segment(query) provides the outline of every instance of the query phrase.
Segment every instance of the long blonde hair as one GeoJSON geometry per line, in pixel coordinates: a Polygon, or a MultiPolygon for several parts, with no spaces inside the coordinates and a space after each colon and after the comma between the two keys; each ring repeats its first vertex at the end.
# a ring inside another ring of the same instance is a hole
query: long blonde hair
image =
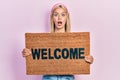
{"type": "Polygon", "coordinates": [[[68,10],[65,5],[64,5],[60,3],[55,5],[54,5],[51,11],[50,18],[50,22],[51,32],[55,32],[55,24],[53,20],[53,15],[54,11],[58,8],[61,8],[65,10],[67,14],[67,18],[65,26],[65,32],[70,32],[71,27],[70,24],[70,19],[68,10]]]}

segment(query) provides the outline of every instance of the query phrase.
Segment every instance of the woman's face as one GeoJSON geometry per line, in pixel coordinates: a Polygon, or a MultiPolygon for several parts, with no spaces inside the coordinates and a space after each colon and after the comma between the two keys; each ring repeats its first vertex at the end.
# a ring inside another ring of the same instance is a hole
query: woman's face
{"type": "Polygon", "coordinates": [[[67,18],[67,14],[63,8],[58,8],[54,10],[53,15],[53,20],[55,24],[55,26],[57,29],[61,29],[65,27],[65,25],[67,18]]]}

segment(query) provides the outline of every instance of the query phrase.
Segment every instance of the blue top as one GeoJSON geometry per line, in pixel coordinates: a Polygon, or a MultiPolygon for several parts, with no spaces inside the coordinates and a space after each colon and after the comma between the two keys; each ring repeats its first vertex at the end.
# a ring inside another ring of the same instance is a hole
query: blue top
{"type": "Polygon", "coordinates": [[[74,80],[74,75],[44,75],[42,80],[74,80]]]}

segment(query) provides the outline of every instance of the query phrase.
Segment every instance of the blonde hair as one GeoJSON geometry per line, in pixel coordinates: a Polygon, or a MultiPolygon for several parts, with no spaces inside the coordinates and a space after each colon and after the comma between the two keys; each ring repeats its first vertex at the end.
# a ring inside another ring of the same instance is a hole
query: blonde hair
{"type": "Polygon", "coordinates": [[[55,5],[54,5],[51,11],[50,18],[50,22],[51,32],[55,32],[55,24],[53,20],[53,15],[54,11],[58,8],[61,8],[65,10],[67,14],[67,19],[65,25],[65,32],[70,32],[70,28],[71,28],[70,24],[70,20],[69,13],[65,5],[64,5],[60,3],[55,5]]]}

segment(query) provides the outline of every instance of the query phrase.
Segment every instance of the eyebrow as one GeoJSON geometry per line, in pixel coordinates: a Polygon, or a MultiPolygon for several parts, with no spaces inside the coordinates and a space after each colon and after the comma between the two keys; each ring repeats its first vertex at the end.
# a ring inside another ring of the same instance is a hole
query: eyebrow
{"type": "MultiPolygon", "coordinates": [[[[61,12],[66,14],[68,12],[61,12]]],[[[57,12],[52,12],[55,13],[59,13],[57,12]]]]}

